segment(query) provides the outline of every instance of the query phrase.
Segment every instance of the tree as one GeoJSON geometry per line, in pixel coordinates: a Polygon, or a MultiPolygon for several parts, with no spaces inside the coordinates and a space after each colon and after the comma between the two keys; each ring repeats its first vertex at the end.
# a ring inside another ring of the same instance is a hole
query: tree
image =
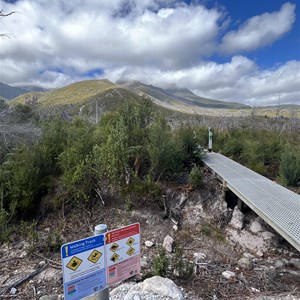
{"type": "Polygon", "coordinates": [[[177,143],[176,142],[172,135],[171,128],[168,124],[166,119],[161,114],[155,118],[149,129],[149,139],[147,149],[149,154],[149,158],[151,167],[150,172],[151,175],[154,180],[158,180],[162,177],[167,177],[173,175],[181,169],[183,161],[182,154],[182,145],[177,143]]]}

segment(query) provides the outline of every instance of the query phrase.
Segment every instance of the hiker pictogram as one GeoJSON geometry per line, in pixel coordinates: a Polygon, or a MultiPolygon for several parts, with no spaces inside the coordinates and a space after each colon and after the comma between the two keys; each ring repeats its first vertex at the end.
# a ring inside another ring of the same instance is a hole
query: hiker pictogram
{"type": "Polygon", "coordinates": [[[96,250],[95,250],[89,255],[88,260],[94,263],[97,263],[100,258],[101,258],[102,254],[102,253],[96,250]]]}

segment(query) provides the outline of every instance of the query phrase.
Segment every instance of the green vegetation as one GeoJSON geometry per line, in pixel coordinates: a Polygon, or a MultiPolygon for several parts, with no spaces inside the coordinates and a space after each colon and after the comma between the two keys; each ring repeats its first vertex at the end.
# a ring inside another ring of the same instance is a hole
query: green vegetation
{"type": "MultiPolygon", "coordinates": [[[[299,175],[300,171],[299,163],[300,151],[300,136],[294,131],[286,132],[283,134],[279,132],[269,130],[258,130],[242,128],[236,128],[231,130],[221,131],[214,131],[213,138],[213,145],[214,151],[218,152],[237,161],[251,169],[273,180],[278,180],[282,183],[288,185],[295,186],[300,179],[299,175]]],[[[197,130],[197,136],[201,145],[207,144],[207,134],[203,128],[197,130]]]]}
{"type": "Polygon", "coordinates": [[[29,100],[36,99],[37,102],[45,106],[59,105],[68,104],[72,104],[82,102],[91,97],[115,87],[113,83],[107,80],[90,80],[86,81],[80,81],[62,88],[46,92],[35,92],[22,95],[16,98],[9,102],[9,104],[24,103],[29,100]]]}
{"type": "Polygon", "coordinates": [[[299,146],[292,149],[291,149],[287,147],[286,146],[281,154],[280,161],[279,174],[279,178],[282,183],[286,185],[291,185],[293,186],[297,184],[300,180],[300,148],[299,146]]]}
{"type": "MultiPolygon", "coordinates": [[[[127,99],[118,110],[104,114],[98,124],[94,124],[78,116],[69,122],[60,118],[51,118],[40,123],[41,131],[39,138],[25,144],[18,144],[12,149],[8,147],[0,158],[0,241],[6,239],[9,234],[9,221],[34,219],[41,211],[55,210],[67,201],[69,207],[76,206],[92,205],[99,195],[99,189],[108,188],[120,198],[126,210],[130,210],[140,205],[161,205],[162,182],[185,178],[195,188],[201,188],[202,183],[201,158],[200,146],[207,144],[208,128],[198,128],[183,124],[172,129],[163,114],[156,111],[150,100],[140,98],[139,101],[127,99]]],[[[292,131],[283,134],[273,131],[240,128],[213,132],[213,151],[218,151],[236,160],[262,174],[278,180],[287,185],[297,185],[300,179],[300,136],[292,131]]],[[[32,106],[18,104],[15,108],[15,116],[21,122],[37,119],[32,106]]],[[[217,234],[213,228],[203,228],[203,234],[208,235],[212,234],[217,238],[217,234]]],[[[48,243],[55,249],[59,237],[51,236],[48,243]]]]}
{"type": "MultiPolygon", "coordinates": [[[[42,124],[42,133],[38,141],[27,145],[22,145],[14,149],[5,157],[0,169],[0,179],[2,219],[6,218],[5,212],[12,216],[24,219],[35,217],[39,210],[44,196],[52,194],[53,203],[52,207],[66,200],[73,205],[83,205],[90,204],[97,196],[95,188],[104,184],[109,185],[116,193],[120,193],[124,200],[126,208],[129,210],[140,203],[154,203],[161,199],[159,180],[164,180],[175,177],[182,172],[185,165],[196,163],[196,159],[193,150],[196,146],[196,141],[187,138],[184,133],[191,137],[192,128],[176,130],[172,131],[165,118],[161,115],[154,113],[151,101],[145,99],[141,101],[128,101],[117,111],[106,114],[97,125],[78,117],[70,121],[64,121],[59,118],[50,119],[42,124]]],[[[19,117],[31,115],[31,110],[24,105],[18,103],[19,117]]],[[[51,207],[51,203],[44,203],[47,207],[51,207]]]]}
{"type": "Polygon", "coordinates": [[[201,234],[205,236],[212,237],[220,241],[225,241],[225,237],[220,228],[214,226],[208,223],[203,223],[205,224],[202,224],[200,231],[201,234]]]}
{"type": "Polygon", "coordinates": [[[192,186],[194,188],[198,188],[202,186],[203,182],[203,176],[202,172],[200,168],[196,166],[194,166],[190,173],[188,177],[188,181],[192,186]]]}
{"type": "Polygon", "coordinates": [[[189,281],[193,279],[194,275],[194,267],[193,263],[190,263],[188,259],[183,257],[184,252],[183,251],[181,248],[177,248],[175,252],[175,256],[173,259],[174,273],[180,280],[189,281]]]}
{"type": "Polygon", "coordinates": [[[158,256],[154,258],[152,266],[152,272],[154,276],[165,276],[167,272],[169,264],[169,261],[166,255],[166,251],[163,247],[160,251],[158,256]]]}

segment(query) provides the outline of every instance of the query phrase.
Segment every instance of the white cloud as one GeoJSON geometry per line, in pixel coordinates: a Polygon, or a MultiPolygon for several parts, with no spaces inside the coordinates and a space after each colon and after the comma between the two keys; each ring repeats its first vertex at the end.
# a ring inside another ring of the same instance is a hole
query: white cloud
{"type": "Polygon", "coordinates": [[[224,36],[220,49],[223,52],[233,54],[242,51],[247,51],[259,48],[273,43],[290,30],[296,18],[295,11],[295,5],[290,3],[285,3],[278,12],[268,13],[253,17],[249,19],[236,31],[231,31],[224,36]]]}
{"type": "Polygon", "coordinates": [[[201,96],[213,99],[218,99],[226,101],[235,101],[255,106],[264,105],[277,105],[280,94],[281,104],[290,103],[300,103],[300,91],[299,87],[300,77],[300,62],[296,61],[291,61],[274,69],[266,70],[260,70],[254,62],[242,56],[234,56],[230,62],[223,64],[218,64],[214,62],[210,62],[202,63],[194,67],[172,71],[163,71],[158,68],[150,68],[146,69],[140,67],[120,68],[113,70],[106,74],[108,78],[114,81],[119,79],[128,80],[139,80],[146,83],[162,87],[173,86],[175,81],[180,87],[186,87],[201,96]]]}
{"type": "Polygon", "coordinates": [[[10,84],[28,83],[53,87],[61,86],[79,80],[87,79],[89,71],[103,69],[104,76],[114,81],[121,79],[134,79],[162,87],[177,84],[181,87],[186,87],[204,96],[227,101],[238,101],[248,103],[271,103],[280,91],[282,102],[287,101],[293,102],[299,95],[296,85],[299,75],[299,62],[292,61],[274,69],[262,70],[249,58],[237,55],[239,51],[260,47],[277,39],[290,29],[294,20],[294,5],[287,3],[278,12],[268,13],[249,19],[238,31],[230,33],[223,38],[222,49],[234,55],[223,64],[208,60],[220,49],[219,40],[223,35],[228,22],[224,8],[209,9],[195,1],[190,5],[174,0],[112,0],[108,1],[86,0],[20,0],[12,5],[0,0],[0,6],[9,11],[18,12],[2,21],[1,31],[10,33],[13,38],[0,40],[0,81],[10,84]]]}

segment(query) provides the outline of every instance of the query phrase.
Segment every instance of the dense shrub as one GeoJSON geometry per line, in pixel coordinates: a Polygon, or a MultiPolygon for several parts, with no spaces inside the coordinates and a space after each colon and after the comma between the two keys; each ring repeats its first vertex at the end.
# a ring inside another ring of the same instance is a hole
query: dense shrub
{"type": "Polygon", "coordinates": [[[280,162],[279,173],[279,178],[282,183],[288,185],[296,185],[299,180],[300,182],[300,148],[293,149],[289,148],[286,147],[283,152],[281,156],[280,162]]]}
{"type": "Polygon", "coordinates": [[[188,179],[189,183],[194,187],[192,188],[198,188],[202,186],[203,184],[203,176],[202,172],[200,168],[196,166],[194,166],[189,174],[188,179]]]}
{"type": "MultiPolygon", "coordinates": [[[[155,114],[151,103],[147,100],[139,102],[127,101],[118,111],[104,115],[99,124],[93,125],[79,117],[70,122],[64,121],[59,118],[50,119],[42,124],[42,133],[39,140],[30,144],[17,147],[7,155],[0,157],[0,178],[1,222],[9,221],[14,213],[22,217],[27,217],[38,212],[37,208],[43,196],[49,193],[60,191],[59,199],[76,200],[72,203],[87,202],[95,197],[95,187],[103,181],[109,184],[127,200],[128,207],[135,206],[137,199],[152,203],[161,198],[159,181],[172,179],[190,171],[188,178],[194,188],[202,185],[202,172],[197,166],[202,156],[198,146],[207,147],[208,137],[208,128],[194,128],[185,124],[173,130],[163,115],[155,114]],[[191,165],[196,165],[191,171],[191,165]]],[[[296,185],[300,178],[300,136],[294,132],[279,133],[265,130],[251,130],[244,128],[223,131],[213,130],[213,150],[218,151],[236,160],[262,174],[277,177],[286,185],[296,185]]],[[[19,105],[15,109],[17,117],[23,121],[35,117],[31,107],[19,105]]]]}

